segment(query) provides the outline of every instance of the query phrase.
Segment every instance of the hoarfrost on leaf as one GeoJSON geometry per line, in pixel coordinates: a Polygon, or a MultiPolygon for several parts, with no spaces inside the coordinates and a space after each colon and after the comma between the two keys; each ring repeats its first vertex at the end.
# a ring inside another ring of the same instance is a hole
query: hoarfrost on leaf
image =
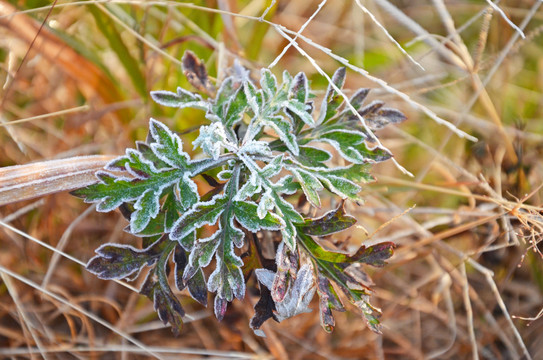
{"type": "Polygon", "coordinates": [[[260,294],[250,326],[260,335],[262,323],[271,318],[279,321],[310,311],[309,304],[317,291],[322,327],[329,332],[335,325],[332,310],[345,311],[336,289],[361,311],[371,329],[379,333],[379,310],[369,303],[372,283],[360,264],[382,267],[391,255],[394,243],[382,243],[367,247],[361,246],[353,255],[325,250],[316,239],[347,229],[355,223],[355,219],[347,215],[343,205],[315,219],[308,217],[305,205],[320,207],[330,203],[330,196],[360,202],[361,185],[374,179],[369,173],[372,164],[386,160],[392,155],[375,146],[358,116],[364,117],[370,129],[377,129],[406,120],[399,110],[385,108],[383,102],[374,101],[364,106],[369,89],[355,91],[347,107],[339,91],[345,83],[346,72],[343,67],[334,74],[318,111],[314,105],[308,79],[303,72],[293,77],[285,70],[280,81],[269,69],[261,69],[259,81],[253,80],[251,72],[236,61],[221,84],[213,84],[203,64],[194,54],[187,52],[183,58],[183,70],[189,82],[203,94],[179,88],[175,92],[163,90],[151,92],[151,98],[163,106],[204,110],[198,136],[192,143],[193,149],[200,152],[196,159],[183,150],[182,137],[159,120],[149,119],[149,136],[96,173],[97,183],[72,193],[90,203],[97,203],[97,211],[108,212],[118,208],[129,223],[125,230],[142,238],[143,249],[117,244],[103,244],[86,266],[89,271],[104,279],[135,279],[146,266],[150,268],[140,292],[151,299],[160,319],[172,325],[172,331],[177,334],[181,329],[184,310],[167,282],[173,261],[175,284],[178,290],[188,289],[190,295],[201,304],[207,305],[208,293],[214,293],[214,313],[219,320],[225,316],[229,302],[245,297],[247,279],[254,273],[260,283],[260,294]],[[262,255],[266,242],[268,251],[276,250],[275,263],[262,255]],[[336,151],[320,148],[323,142],[336,151]],[[204,270],[211,275],[206,281],[204,270]]]}
{"type": "MultiPolygon", "coordinates": [[[[309,264],[304,264],[299,270],[293,283],[289,287],[285,296],[281,302],[275,302],[276,312],[276,317],[279,322],[299,314],[311,312],[309,305],[315,293],[316,289],[312,266],[309,264]]],[[[272,290],[273,284],[276,274],[269,270],[265,269],[258,269],[256,272],[257,277],[260,282],[270,290],[272,290]]]]}

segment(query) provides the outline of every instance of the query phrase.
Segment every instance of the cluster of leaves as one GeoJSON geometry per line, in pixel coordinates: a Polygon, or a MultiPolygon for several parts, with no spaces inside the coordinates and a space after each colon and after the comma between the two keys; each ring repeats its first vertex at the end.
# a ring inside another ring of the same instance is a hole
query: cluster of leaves
{"type": "Polygon", "coordinates": [[[96,250],[97,255],[88,262],[87,269],[103,279],[135,279],[144,267],[151,267],[140,292],[153,300],[160,319],[171,324],[175,333],[181,328],[184,311],[169,284],[170,262],[174,264],[175,285],[179,291],[186,288],[196,301],[207,306],[208,292],[215,293],[214,310],[219,321],[225,314],[228,302],[245,297],[247,279],[254,273],[260,283],[260,297],[250,326],[261,335],[260,327],[269,317],[279,321],[309,310],[308,305],[316,291],[320,299],[320,312],[323,329],[330,332],[334,326],[333,310],[344,311],[344,306],[336,290],[343,292],[348,300],[360,309],[372,330],[379,332],[378,310],[370,305],[371,281],[360,265],[382,266],[392,254],[393,243],[385,243],[361,248],[353,255],[328,251],[320,245],[317,238],[335,233],[353,225],[356,220],[345,214],[343,205],[316,219],[305,216],[289,201],[289,197],[304,197],[313,206],[320,208],[323,193],[358,202],[361,183],[372,180],[369,170],[372,163],[383,161],[391,157],[387,151],[370,145],[373,134],[364,126],[376,129],[406,119],[401,112],[383,107],[382,101],[362,106],[369,90],[361,89],[352,96],[349,103],[359,114],[345,107],[343,95],[336,92],[344,85],[345,69],[336,70],[316,117],[307,78],[303,72],[293,76],[284,71],[281,82],[267,69],[261,69],[259,84],[253,80],[249,71],[236,63],[216,91],[209,80],[205,69],[194,55],[187,53],[183,59],[187,79],[205,95],[178,88],[176,92],[156,91],[150,94],[157,103],[168,107],[201,109],[209,123],[200,127],[199,135],[192,145],[204,154],[198,159],[193,159],[183,150],[181,138],[158,120],[150,119],[148,141],[139,143],[96,174],[100,182],[73,193],[89,202],[98,203],[97,210],[103,212],[119,208],[129,221],[126,231],[143,238],[143,249],[117,244],[105,244],[96,250]],[[265,259],[261,253],[257,233],[275,235],[276,262],[265,259]],[[213,189],[202,196],[194,179],[200,175],[213,189]],[[333,153],[350,165],[333,167],[333,153]],[[330,144],[331,152],[318,145],[323,143],[330,144]]]}

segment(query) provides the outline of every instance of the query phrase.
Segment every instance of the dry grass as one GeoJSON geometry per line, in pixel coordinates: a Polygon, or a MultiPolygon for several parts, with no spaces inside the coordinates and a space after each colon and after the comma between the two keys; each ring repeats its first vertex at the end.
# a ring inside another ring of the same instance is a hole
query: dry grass
{"type": "MultiPolygon", "coordinates": [[[[253,68],[274,64],[273,70],[306,71],[315,86],[327,84],[325,76],[342,64],[349,66],[346,88],[373,87],[372,95],[407,113],[409,121],[378,133],[384,145],[395,154],[395,161],[379,165],[374,172],[378,181],[365,189],[366,205],[348,207],[362,225],[339,238],[338,246],[348,249],[383,240],[395,241],[399,246],[389,265],[372,273],[377,289],[373,300],[383,311],[384,335],[371,334],[355,311],[337,314],[337,328],[331,336],[321,330],[316,312],[264,327],[268,338],[256,338],[248,326],[255,298],[249,294],[244,302],[234,302],[222,323],[187,297],[180,297],[189,314],[182,335],[175,339],[156,317],[150,301],[136,293],[139,285],[101,281],[84,271],[84,264],[99,245],[107,241],[130,243],[139,241],[122,231],[126,223],[118,213],[101,214],[64,192],[31,200],[34,195],[55,192],[26,182],[21,201],[0,206],[0,358],[63,359],[208,358],[374,359],[467,358],[500,359],[543,358],[541,310],[543,306],[543,257],[540,244],[543,233],[543,45],[543,2],[534,0],[501,1],[490,7],[490,1],[325,1],[234,1],[182,3],[163,1],[56,2],[53,11],[48,1],[0,1],[0,143],[0,167],[96,154],[115,155],[145,136],[148,117],[158,117],[180,132],[202,123],[199,112],[165,110],[149,102],[148,91],[187,86],[177,60],[189,48],[205,60],[212,75],[220,80],[224,67],[238,57],[253,68]]],[[[186,143],[195,137],[190,131],[183,136],[186,143]]],[[[73,160],[74,169],[85,165],[73,160]]]]}

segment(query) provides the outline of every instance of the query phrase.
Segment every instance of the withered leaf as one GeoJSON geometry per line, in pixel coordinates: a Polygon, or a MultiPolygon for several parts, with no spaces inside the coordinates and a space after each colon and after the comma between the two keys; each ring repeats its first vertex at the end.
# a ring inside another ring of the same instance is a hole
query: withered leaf
{"type": "Polygon", "coordinates": [[[202,62],[194,53],[190,51],[186,51],[182,59],[183,69],[184,74],[187,78],[190,84],[194,86],[197,90],[205,93],[211,95],[215,93],[215,87],[211,83],[208,77],[207,71],[204,64],[202,62]]]}

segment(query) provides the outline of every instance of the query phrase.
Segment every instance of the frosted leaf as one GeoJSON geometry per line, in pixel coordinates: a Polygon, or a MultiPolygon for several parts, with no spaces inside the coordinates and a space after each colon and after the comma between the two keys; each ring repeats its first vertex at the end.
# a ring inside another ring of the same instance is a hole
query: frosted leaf
{"type": "Polygon", "coordinates": [[[272,74],[270,70],[266,68],[262,68],[264,69],[261,69],[261,78],[260,82],[261,88],[262,88],[267,99],[271,99],[276,94],[277,90],[277,81],[276,77],[272,74]]]}
{"type": "MultiPolygon", "coordinates": [[[[304,264],[298,272],[295,280],[289,288],[285,296],[281,302],[275,302],[277,320],[281,321],[297,315],[303,313],[311,312],[312,310],[308,307],[314,295],[316,288],[313,272],[312,268],[310,264],[304,264]]],[[[258,269],[255,271],[259,281],[269,289],[271,290],[275,275],[276,274],[266,269],[258,269]]]]}
{"type": "Polygon", "coordinates": [[[271,156],[272,154],[271,150],[269,146],[269,143],[262,141],[258,141],[252,140],[242,145],[242,146],[239,150],[240,155],[241,154],[249,154],[259,156],[271,156]]]}
{"type": "Polygon", "coordinates": [[[238,221],[243,227],[252,232],[256,232],[261,229],[272,230],[278,230],[284,226],[284,221],[275,214],[267,212],[262,218],[257,215],[257,204],[249,201],[236,201],[234,205],[234,213],[238,221]]]}
{"type": "Polygon", "coordinates": [[[258,218],[263,219],[266,215],[266,213],[274,208],[275,204],[274,198],[273,198],[271,189],[267,189],[263,195],[262,196],[258,205],[257,212],[258,218]]]}
{"type": "Polygon", "coordinates": [[[206,154],[214,159],[218,159],[223,149],[227,149],[231,151],[237,149],[237,146],[228,140],[225,129],[222,123],[215,122],[208,126],[202,126],[200,129],[200,133],[193,143],[194,148],[200,147],[203,151],[206,154]]]}
{"type": "Polygon", "coordinates": [[[211,201],[197,203],[177,220],[173,226],[170,236],[171,240],[179,240],[206,224],[214,224],[222,213],[228,201],[228,199],[223,195],[218,195],[209,200],[211,201]]]}
{"type": "Polygon", "coordinates": [[[174,133],[163,124],[156,120],[151,119],[149,125],[150,129],[150,133],[155,142],[154,142],[149,145],[157,158],[171,166],[177,168],[185,168],[190,161],[189,155],[182,151],[182,142],[178,135],[174,133]]]}
{"type": "Polygon", "coordinates": [[[162,190],[160,187],[157,191],[152,190],[154,189],[149,189],[143,193],[143,194],[134,205],[135,210],[132,214],[130,222],[130,229],[132,233],[137,233],[144,229],[147,224],[149,223],[150,219],[156,217],[159,212],[160,208],[159,200],[162,190]]]}

